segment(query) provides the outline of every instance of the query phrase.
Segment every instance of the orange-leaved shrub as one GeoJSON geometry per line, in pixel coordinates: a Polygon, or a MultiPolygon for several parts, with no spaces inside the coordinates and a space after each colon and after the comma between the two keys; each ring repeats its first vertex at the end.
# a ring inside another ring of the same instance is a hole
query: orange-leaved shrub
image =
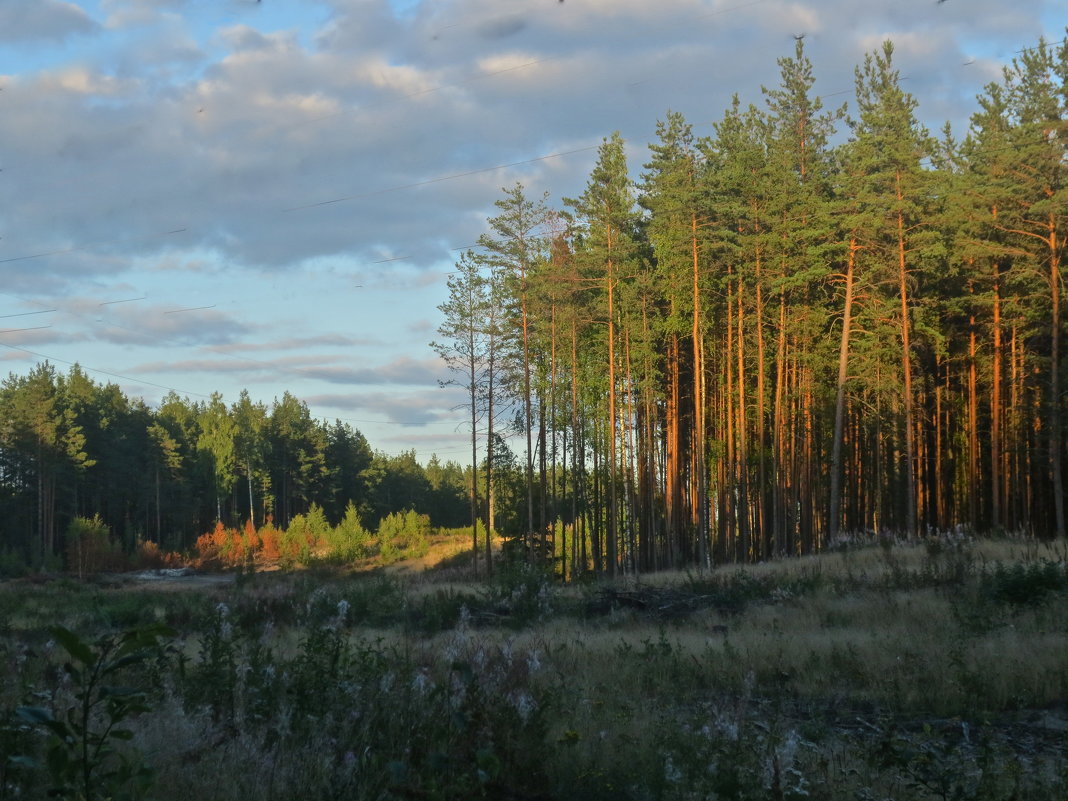
{"type": "Polygon", "coordinates": [[[329,524],[321,507],[313,503],[306,514],[295,515],[285,530],[275,527],[271,518],[257,530],[249,520],[241,529],[226,527],[220,520],[211,532],[203,534],[196,540],[194,562],[200,567],[244,565],[250,561],[265,564],[277,563],[286,566],[297,564],[308,564],[315,560],[325,560],[340,563],[350,563],[368,555],[370,534],[363,528],[354,506],[350,503],[343,519],[336,527],[329,524]]]}
{"type": "Polygon", "coordinates": [[[186,560],[180,553],[171,551],[164,551],[157,542],[147,540],[139,540],[133,558],[135,567],[141,569],[152,569],[177,568],[185,565],[186,560]]]}

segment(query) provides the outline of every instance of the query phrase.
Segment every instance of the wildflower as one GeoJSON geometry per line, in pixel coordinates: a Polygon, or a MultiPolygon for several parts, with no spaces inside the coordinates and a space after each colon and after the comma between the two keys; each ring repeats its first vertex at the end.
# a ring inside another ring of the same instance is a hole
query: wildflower
{"type": "Polygon", "coordinates": [[[412,683],[412,687],[415,692],[420,695],[424,695],[433,687],[433,683],[427,673],[426,669],[419,669],[413,678],[412,683]]]}
{"type": "Polygon", "coordinates": [[[394,672],[386,672],[381,678],[379,685],[380,692],[387,694],[391,691],[395,678],[394,672]]]}
{"type": "Polygon", "coordinates": [[[537,707],[537,705],[533,698],[526,692],[521,691],[511,694],[510,699],[520,718],[525,723],[528,721],[531,714],[537,707]]]}
{"type": "Polygon", "coordinates": [[[551,612],[550,595],[550,588],[548,582],[543,582],[540,586],[537,595],[537,600],[539,612],[543,615],[547,615],[551,612]]]}
{"type": "Polygon", "coordinates": [[[678,784],[682,781],[683,777],[682,771],[676,766],[674,764],[670,755],[668,755],[665,760],[665,780],[671,784],[678,784]]]}
{"type": "Polygon", "coordinates": [[[471,614],[466,604],[461,606],[456,627],[457,631],[465,631],[470,627],[471,619],[471,614]]]}

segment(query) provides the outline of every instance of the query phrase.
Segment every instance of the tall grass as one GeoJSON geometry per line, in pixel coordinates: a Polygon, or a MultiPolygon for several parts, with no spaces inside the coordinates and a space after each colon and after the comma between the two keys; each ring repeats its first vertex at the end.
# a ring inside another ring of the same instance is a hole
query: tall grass
{"type": "MultiPolygon", "coordinates": [[[[0,689],[0,714],[34,698],[61,710],[72,692],[61,680],[63,657],[48,641],[47,626],[59,623],[93,637],[150,618],[179,630],[170,657],[158,665],[159,689],[148,712],[131,721],[130,753],[144,756],[156,773],[151,797],[162,799],[416,798],[745,799],[1039,799],[1068,797],[1068,760],[1062,746],[1068,678],[1068,569],[1062,552],[1028,543],[951,541],[860,548],[819,557],[714,572],[633,577],[612,584],[560,587],[547,574],[520,563],[504,567],[489,585],[435,581],[435,575],[258,574],[238,585],[188,595],[69,584],[0,584],[0,665],[19,678],[0,689]]],[[[9,763],[0,797],[43,798],[38,774],[23,763],[9,763]]],[[[0,745],[33,758],[43,745],[10,721],[0,727],[0,745]]]]}

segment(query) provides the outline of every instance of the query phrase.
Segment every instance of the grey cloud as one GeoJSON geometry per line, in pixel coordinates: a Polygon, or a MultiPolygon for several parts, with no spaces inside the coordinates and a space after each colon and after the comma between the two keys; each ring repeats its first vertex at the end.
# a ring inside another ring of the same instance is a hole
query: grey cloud
{"type": "Polygon", "coordinates": [[[518,33],[527,27],[527,23],[522,17],[510,17],[485,22],[478,27],[479,33],[487,39],[501,39],[506,38],[518,33]]]}
{"type": "Polygon", "coordinates": [[[0,6],[0,42],[12,44],[46,40],[61,41],[72,35],[93,33],[99,26],[84,10],[73,3],[60,0],[10,0],[0,6]]]}
{"type": "Polygon", "coordinates": [[[418,360],[405,357],[401,357],[389,363],[377,367],[355,368],[338,365],[317,367],[313,366],[300,369],[302,375],[330,383],[361,385],[417,385],[436,388],[438,376],[443,373],[440,361],[433,359],[418,360]]]}
{"type": "Polygon", "coordinates": [[[377,340],[351,337],[338,334],[327,334],[309,337],[302,337],[262,342],[242,342],[212,347],[214,351],[232,353],[304,349],[309,347],[326,346],[350,347],[379,344],[377,340]]]}
{"type": "Polygon", "coordinates": [[[103,311],[99,306],[91,312],[98,327],[98,335],[100,339],[118,344],[148,344],[168,347],[201,344],[222,344],[231,342],[250,331],[248,324],[236,319],[232,315],[216,309],[188,307],[188,311],[175,304],[166,305],[112,306],[103,311]]]}
{"type": "Polygon", "coordinates": [[[326,356],[304,355],[270,360],[222,354],[225,358],[189,359],[147,362],[130,368],[130,372],[198,372],[242,374],[249,380],[279,380],[287,376],[333,384],[361,386],[421,386],[436,390],[438,377],[444,373],[441,364],[437,359],[416,360],[405,356],[375,367],[352,367],[347,364],[352,360],[336,355],[326,356]]]}
{"type": "MultiPolygon", "coordinates": [[[[93,95],[56,98],[48,106],[21,96],[0,143],[38,156],[25,164],[37,187],[70,184],[76,191],[40,202],[15,181],[4,201],[14,212],[16,230],[36,233],[45,246],[51,230],[88,242],[187,227],[187,242],[214,248],[243,264],[282,267],[312,255],[370,252],[385,244],[425,265],[443,257],[439,234],[489,208],[500,186],[520,174],[528,184],[548,183],[555,196],[574,193],[592,154],[407,188],[400,187],[557,151],[563,142],[593,144],[616,127],[641,148],[667,108],[678,109],[699,126],[720,116],[732,91],[759,103],[759,85],[777,82],[776,57],[789,53],[799,25],[820,32],[831,18],[855,20],[853,37],[813,37],[808,53],[817,63],[817,91],[849,89],[863,42],[909,33],[937,44],[916,50],[903,37],[898,54],[918,94],[935,91],[942,74],[932,58],[960,66],[963,37],[995,35],[979,13],[934,35],[914,21],[931,3],[906,3],[909,13],[874,10],[864,16],[851,4],[768,3],[709,15],[690,2],[589,4],[558,14],[552,6],[506,42],[479,45],[481,4],[449,3],[433,18],[427,10],[406,29],[390,15],[385,2],[335,3],[336,15],[320,36],[317,49],[306,50],[289,34],[264,34],[247,26],[229,29],[230,57],[211,66],[203,79],[156,98],[135,84],[113,87],[112,107],[95,108],[93,95]],[[448,20],[460,47],[415,49],[410,36],[448,20]],[[543,62],[484,78],[492,65],[543,62]],[[413,56],[406,70],[386,67],[401,55],[413,56]],[[381,44],[378,48],[358,48],[369,30],[381,44]],[[343,202],[286,212],[287,208],[343,198],[343,202]],[[410,236],[412,217],[419,218],[425,239],[410,236]],[[78,188],[93,187],[92,205],[78,188]],[[440,89],[402,99],[427,87],[440,89]]],[[[963,122],[981,79],[975,78],[956,94],[922,98],[921,114],[931,107],[934,128],[947,116],[963,122]]],[[[456,232],[458,241],[478,233],[474,222],[456,232]]],[[[152,251],[156,244],[131,242],[125,248],[152,251]]]]}
{"type": "Polygon", "coordinates": [[[457,414],[442,403],[444,392],[435,389],[422,394],[364,393],[353,395],[310,395],[303,398],[311,405],[352,412],[358,411],[367,415],[405,426],[420,426],[436,423],[457,421],[457,414]]]}

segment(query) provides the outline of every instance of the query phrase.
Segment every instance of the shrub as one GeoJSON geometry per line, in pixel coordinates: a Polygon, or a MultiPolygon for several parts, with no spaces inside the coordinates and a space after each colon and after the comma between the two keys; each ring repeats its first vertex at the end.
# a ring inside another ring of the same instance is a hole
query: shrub
{"type": "Polygon", "coordinates": [[[295,561],[303,565],[309,565],[317,552],[325,547],[332,530],[321,508],[314,502],[306,515],[294,515],[282,538],[281,545],[281,557],[284,562],[295,561]]]}
{"type": "Polygon", "coordinates": [[[981,583],[984,596],[993,601],[1017,606],[1035,605],[1045,600],[1050,593],[1065,591],[1068,586],[1068,578],[1064,564],[1043,559],[1037,562],[1028,564],[996,565],[993,571],[984,573],[981,583]]]}
{"type": "Polygon", "coordinates": [[[344,563],[350,563],[365,557],[369,554],[369,542],[371,535],[363,526],[354,504],[350,501],[347,506],[343,518],[336,528],[330,530],[327,536],[328,554],[328,560],[344,563]]]}
{"type": "Polygon", "coordinates": [[[106,570],[122,569],[124,562],[121,545],[112,539],[110,530],[104,523],[98,514],[92,518],[76,517],[71,522],[67,531],[67,559],[68,569],[77,573],[80,579],[87,575],[106,570]]]}
{"type": "MultiPolygon", "coordinates": [[[[70,658],[63,667],[72,686],[75,702],[59,715],[49,707],[25,706],[18,708],[17,713],[22,720],[43,730],[47,735],[44,767],[51,781],[48,796],[83,800],[109,799],[133,788],[143,795],[152,782],[152,770],[134,755],[118,747],[120,743],[133,739],[133,732],[124,726],[133,718],[150,710],[148,688],[131,683],[138,669],[162,653],[163,640],[175,634],[164,626],[152,625],[101,638],[96,644],[88,644],[62,626],[53,626],[50,633],[70,658]]],[[[36,768],[36,759],[23,757],[22,764],[36,768]]]]}
{"type": "Polygon", "coordinates": [[[185,562],[180,553],[163,551],[157,542],[146,540],[139,540],[136,547],[135,562],[137,567],[145,569],[155,569],[179,567],[185,562]]]}
{"type": "Polygon", "coordinates": [[[380,555],[385,562],[398,558],[414,558],[425,555],[429,549],[430,521],[428,515],[416,513],[413,509],[398,513],[391,513],[379,523],[378,534],[380,555]]]}

